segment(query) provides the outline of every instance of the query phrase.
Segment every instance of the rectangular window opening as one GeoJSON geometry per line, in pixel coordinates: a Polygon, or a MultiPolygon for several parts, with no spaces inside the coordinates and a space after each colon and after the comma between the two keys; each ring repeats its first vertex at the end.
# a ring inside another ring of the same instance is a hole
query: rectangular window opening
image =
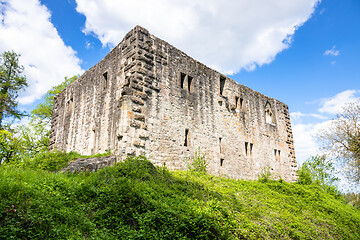
{"type": "Polygon", "coordinates": [[[224,159],[220,159],[220,166],[223,166],[224,159]]]}
{"type": "Polygon", "coordinates": [[[107,88],[108,82],[108,75],[106,71],[103,75],[104,79],[104,83],[103,87],[104,89],[107,88]]]}
{"type": "Polygon", "coordinates": [[[245,155],[248,156],[248,142],[245,142],[245,155]]]}
{"type": "Polygon", "coordinates": [[[252,154],[253,150],[253,143],[250,143],[250,156],[252,154]]]}
{"type": "Polygon", "coordinates": [[[243,98],[240,98],[239,106],[241,110],[243,107],[243,98]]]}
{"type": "Polygon", "coordinates": [[[238,106],[239,98],[238,96],[235,96],[235,108],[239,107],[238,106]]]}
{"type": "Polygon", "coordinates": [[[184,85],[186,74],[182,73],[180,73],[180,85],[183,90],[184,86],[184,85]]]}
{"type": "Polygon", "coordinates": [[[191,92],[192,88],[192,83],[193,77],[189,76],[188,77],[188,91],[191,92]]]}
{"type": "Polygon", "coordinates": [[[225,82],[226,78],[224,76],[220,76],[220,95],[223,95],[223,91],[225,86],[225,82]]]}
{"type": "Polygon", "coordinates": [[[220,154],[221,152],[222,154],[222,146],[221,141],[222,143],[222,138],[220,136],[219,141],[220,154]]]}
{"type": "Polygon", "coordinates": [[[185,137],[184,146],[188,146],[188,137],[189,129],[185,129],[185,137]]]}
{"type": "Polygon", "coordinates": [[[274,149],[274,154],[275,158],[277,155],[277,151],[278,150],[274,149]]]}
{"type": "Polygon", "coordinates": [[[278,157],[280,157],[280,155],[281,151],[279,149],[278,151],[278,157]]]}

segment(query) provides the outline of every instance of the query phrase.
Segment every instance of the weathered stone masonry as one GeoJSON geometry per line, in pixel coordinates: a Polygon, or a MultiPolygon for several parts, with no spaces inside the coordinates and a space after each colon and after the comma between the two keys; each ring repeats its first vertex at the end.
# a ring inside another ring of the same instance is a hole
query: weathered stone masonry
{"type": "Polygon", "coordinates": [[[157,165],[165,165],[171,169],[184,169],[183,158],[193,156],[198,146],[210,159],[209,172],[234,178],[255,179],[263,168],[270,167],[272,172],[289,181],[295,180],[297,169],[290,118],[287,105],[237,83],[231,79],[195,60],[166,42],[150,34],[146,29],[136,26],[104,59],[87,71],[76,81],[55,98],[50,141],[51,147],[69,151],[76,151],[82,154],[102,153],[109,149],[121,158],[131,155],[146,154],[157,165]]]}

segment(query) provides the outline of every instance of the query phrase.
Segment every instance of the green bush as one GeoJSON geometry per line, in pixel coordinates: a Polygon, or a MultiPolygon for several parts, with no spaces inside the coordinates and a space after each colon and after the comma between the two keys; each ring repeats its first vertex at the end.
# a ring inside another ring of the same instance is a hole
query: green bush
{"type": "Polygon", "coordinates": [[[195,149],[195,153],[194,157],[190,158],[185,157],[185,159],[184,161],[188,169],[188,170],[193,171],[199,172],[206,173],[209,163],[205,153],[201,153],[201,151],[200,146],[196,151],[195,149]]]}

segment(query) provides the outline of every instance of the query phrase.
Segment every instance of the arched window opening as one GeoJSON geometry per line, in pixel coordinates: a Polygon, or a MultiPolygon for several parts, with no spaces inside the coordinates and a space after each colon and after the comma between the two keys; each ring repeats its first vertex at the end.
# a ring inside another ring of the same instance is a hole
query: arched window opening
{"type": "Polygon", "coordinates": [[[275,123],[274,118],[274,116],[272,112],[270,103],[268,101],[265,106],[265,122],[269,124],[273,124],[275,123]]]}

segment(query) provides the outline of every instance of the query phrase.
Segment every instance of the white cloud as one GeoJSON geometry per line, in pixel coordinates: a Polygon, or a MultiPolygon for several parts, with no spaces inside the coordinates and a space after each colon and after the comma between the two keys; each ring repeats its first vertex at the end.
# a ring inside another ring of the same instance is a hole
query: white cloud
{"type": "Polygon", "coordinates": [[[335,44],[332,48],[333,49],[326,50],[324,53],[325,56],[330,56],[328,55],[332,56],[336,56],[340,55],[340,51],[335,49],[336,48],[335,44]]]}
{"type": "Polygon", "coordinates": [[[84,33],[95,33],[104,45],[115,45],[119,43],[127,32],[136,25],[141,25],[157,36],[169,42],[198,60],[221,71],[229,74],[237,72],[241,69],[253,70],[258,65],[260,66],[271,62],[279,52],[289,47],[295,30],[310,18],[319,0],[260,0],[256,1],[248,0],[230,0],[226,1],[208,0],[200,0],[196,1],[188,0],[156,0],[152,1],[142,0],[134,0],[130,1],[124,0],[77,0],[77,11],[85,15],[86,21],[84,33]]]}
{"type": "Polygon", "coordinates": [[[360,91],[352,90],[346,90],[335,95],[335,96],[320,100],[321,106],[317,111],[323,114],[313,113],[303,113],[298,111],[290,114],[292,119],[293,127],[294,142],[296,153],[297,158],[299,163],[303,162],[309,157],[313,155],[323,153],[317,140],[316,136],[319,131],[330,128],[331,122],[330,117],[335,114],[341,112],[342,109],[347,103],[356,101],[360,98],[355,95],[360,92],[360,91]],[[302,123],[305,117],[310,117],[315,118],[323,121],[317,122],[311,121],[306,123],[302,123]],[[325,113],[330,115],[329,117],[324,116],[325,113]]]}
{"type": "Polygon", "coordinates": [[[294,146],[295,144],[296,155],[298,163],[301,164],[307,159],[311,156],[325,154],[325,151],[321,149],[321,146],[316,136],[318,133],[330,127],[332,120],[327,120],[322,122],[314,124],[315,123],[305,124],[294,124],[293,126],[294,146]]]}
{"type": "Polygon", "coordinates": [[[360,92],[360,91],[354,90],[347,90],[340,93],[339,93],[332,97],[328,98],[322,100],[322,106],[319,110],[319,112],[324,113],[335,114],[339,113],[346,104],[347,103],[353,102],[360,98],[355,95],[360,92]]]}
{"type": "Polygon", "coordinates": [[[310,117],[318,119],[323,119],[321,120],[327,119],[327,117],[320,114],[315,114],[311,113],[311,114],[302,113],[299,111],[295,112],[293,112],[290,114],[293,122],[296,121],[300,121],[301,119],[302,118],[306,117],[310,117]]]}
{"type": "Polygon", "coordinates": [[[29,86],[25,92],[21,93],[19,100],[20,104],[30,104],[40,97],[45,93],[53,86],[62,82],[65,76],[70,76],[81,73],[80,61],[76,56],[76,52],[70,47],[65,45],[63,41],[60,37],[56,29],[50,21],[51,16],[48,9],[44,6],[40,4],[38,0],[8,0],[0,2],[0,52],[12,49],[16,52],[21,54],[20,62],[25,68],[25,73],[27,77],[29,86]]]}

